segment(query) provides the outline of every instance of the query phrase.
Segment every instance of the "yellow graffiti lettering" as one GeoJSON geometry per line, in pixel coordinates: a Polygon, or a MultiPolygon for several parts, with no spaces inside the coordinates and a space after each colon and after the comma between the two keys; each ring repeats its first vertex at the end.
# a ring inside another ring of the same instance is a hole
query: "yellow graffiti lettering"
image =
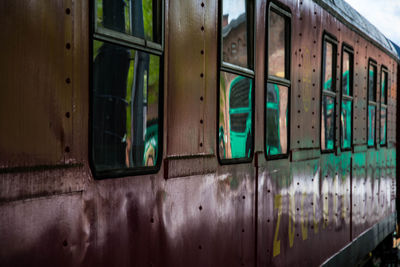
{"type": "Polygon", "coordinates": [[[342,218],[345,219],[346,217],[346,195],[344,195],[346,194],[342,195],[342,218]]]}
{"type": "Polygon", "coordinates": [[[274,257],[280,254],[280,240],[278,240],[279,230],[280,221],[282,213],[282,196],[280,195],[276,195],[275,198],[274,204],[274,208],[278,210],[278,216],[276,228],[274,237],[273,246],[273,257],[274,257]]]}
{"type": "Polygon", "coordinates": [[[314,229],[314,233],[317,234],[319,230],[319,226],[318,221],[316,217],[316,213],[317,207],[316,209],[317,203],[316,195],[314,192],[313,197],[313,217],[314,229]]]}

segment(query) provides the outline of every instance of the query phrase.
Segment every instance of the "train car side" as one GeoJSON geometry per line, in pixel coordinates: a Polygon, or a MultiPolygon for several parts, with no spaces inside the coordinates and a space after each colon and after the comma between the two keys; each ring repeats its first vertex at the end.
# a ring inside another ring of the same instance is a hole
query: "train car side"
{"type": "MultiPolygon", "coordinates": [[[[254,38],[241,43],[243,47],[254,43],[252,64],[246,70],[224,63],[222,1],[203,0],[155,1],[162,6],[162,29],[160,45],[127,47],[125,42],[95,30],[97,1],[58,0],[53,2],[16,0],[0,2],[0,25],[8,41],[0,43],[4,56],[0,69],[0,80],[5,81],[0,101],[0,266],[250,266],[309,265],[355,263],[394,231],[396,220],[396,149],[397,93],[399,70],[398,58],[379,42],[342,18],[325,0],[248,1],[249,23],[248,34],[254,38]],[[137,164],[157,166],[148,173],[112,174],[113,179],[97,171],[92,149],[96,129],[92,129],[96,79],[95,66],[99,42],[141,51],[158,57],[160,76],[158,121],[148,116],[152,123],[144,135],[144,155],[137,164]],[[376,62],[376,96],[381,96],[382,69],[388,73],[387,103],[376,98],[373,105],[387,113],[387,141],[381,145],[381,123],[375,120],[376,143],[368,147],[368,87],[370,62],[376,62]],[[280,74],[269,75],[268,43],[273,33],[269,27],[271,12],[284,18],[286,65],[284,79],[277,78],[280,74]],[[334,70],[330,82],[333,93],[325,93],[322,70],[325,42],[336,45],[334,70]],[[321,149],[322,108],[330,109],[335,118],[332,149],[321,149]],[[342,149],[342,99],[351,100],[351,148],[342,149]],[[230,109],[227,98],[242,76],[250,81],[241,106],[230,109]],[[342,62],[344,53],[353,56],[352,94],[344,97],[341,88],[345,77],[342,62]],[[287,115],[285,128],[276,122],[280,143],[270,145],[275,137],[266,124],[287,115]],[[233,127],[231,114],[244,114],[245,127],[233,127]],[[324,96],[333,98],[331,109],[322,106],[324,96]],[[222,91],[221,78],[230,83],[229,91],[222,91]],[[229,75],[239,77],[230,81],[229,75]]],[[[230,49],[240,49],[236,42],[230,49]]]]}

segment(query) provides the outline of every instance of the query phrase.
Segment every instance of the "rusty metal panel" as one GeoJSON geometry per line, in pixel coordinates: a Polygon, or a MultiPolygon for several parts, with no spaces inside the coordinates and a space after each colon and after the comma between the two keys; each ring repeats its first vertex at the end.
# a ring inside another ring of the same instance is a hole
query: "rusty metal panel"
{"type": "Polygon", "coordinates": [[[215,149],[215,133],[207,129],[214,127],[216,118],[215,107],[216,90],[217,42],[217,3],[213,1],[188,1],[183,0],[169,2],[168,13],[168,63],[168,81],[167,98],[168,104],[167,127],[167,155],[188,155],[213,153],[215,149]]]}
{"type": "Polygon", "coordinates": [[[3,54],[2,64],[0,66],[0,78],[3,82],[0,104],[0,154],[0,167],[5,168],[19,166],[43,165],[68,163],[70,147],[72,140],[72,128],[70,116],[72,111],[71,90],[73,81],[71,77],[72,63],[72,56],[71,49],[66,45],[72,41],[72,17],[66,13],[66,8],[71,6],[71,1],[29,1],[17,0],[19,1],[1,1],[0,6],[0,22],[3,36],[7,36],[7,41],[1,42],[0,49],[7,52],[3,54]]]}
{"type": "Polygon", "coordinates": [[[19,201],[0,204],[0,243],[0,266],[80,266],[87,252],[89,237],[92,234],[86,218],[82,216],[82,211],[84,207],[81,193],[63,195],[19,201]]]}
{"type": "Polygon", "coordinates": [[[356,43],[354,47],[354,101],[353,105],[354,109],[353,114],[354,119],[353,132],[353,143],[356,145],[361,145],[366,144],[366,137],[367,133],[366,126],[366,117],[367,113],[366,108],[367,104],[366,100],[367,94],[367,71],[368,61],[367,54],[365,46],[366,41],[358,36],[356,38],[356,43]]]}
{"type": "Polygon", "coordinates": [[[70,162],[74,163],[79,162],[88,162],[88,140],[89,102],[89,62],[89,36],[89,1],[69,1],[71,5],[66,7],[66,13],[68,8],[70,9],[70,16],[73,21],[72,37],[71,41],[71,49],[74,60],[73,61],[71,76],[72,81],[71,85],[72,89],[70,97],[72,106],[70,112],[71,116],[73,141],[70,144],[70,162]]]}
{"type": "Polygon", "coordinates": [[[303,1],[302,5],[294,5],[292,11],[292,60],[291,67],[292,85],[291,126],[291,145],[292,149],[308,148],[318,148],[320,143],[319,130],[320,118],[320,102],[321,80],[320,70],[321,58],[321,42],[323,29],[320,18],[320,12],[312,2],[308,1],[303,1]]]}

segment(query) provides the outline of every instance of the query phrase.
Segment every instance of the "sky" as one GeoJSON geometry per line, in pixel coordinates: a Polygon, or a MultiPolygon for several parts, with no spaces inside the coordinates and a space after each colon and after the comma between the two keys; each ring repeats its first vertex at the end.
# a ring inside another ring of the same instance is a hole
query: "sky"
{"type": "Polygon", "coordinates": [[[381,31],[384,35],[395,43],[400,46],[400,0],[344,0],[348,3],[354,8],[369,21],[381,31]]]}
{"type": "Polygon", "coordinates": [[[245,11],[245,1],[243,0],[223,0],[223,14],[229,14],[228,21],[229,24],[232,19],[235,19],[241,14],[245,11]]]}

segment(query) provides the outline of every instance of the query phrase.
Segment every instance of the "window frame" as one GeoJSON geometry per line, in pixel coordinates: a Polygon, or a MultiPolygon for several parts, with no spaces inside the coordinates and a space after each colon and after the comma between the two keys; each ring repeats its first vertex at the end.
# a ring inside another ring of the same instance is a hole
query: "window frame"
{"type": "Polygon", "coordinates": [[[340,136],[339,145],[341,151],[348,151],[352,150],[354,142],[353,141],[354,133],[353,135],[354,115],[354,51],[353,47],[347,44],[348,43],[343,43],[342,46],[341,59],[340,76],[340,105],[339,109],[340,111],[339,118],[341,117],[342,111],[342,101],[345,100],[351,101],[351,138],[350,136],[351,143],[349,148],[343,148],[342,143],[342,137],[343,139],[342,132],[342,125],[341,121],[339,127],[340,131],[339,136],[340,136]],[[350,72],[350,76],[351,96],[345,95],[344,96],[343,89],[343,64],[344,54],[345,52],[349,54],[350,56],[350,64],[349,68],[350,72]]]}
{"type": "Polygon", "coordinates": [[[380,91],[379,97],[379,143],[378,141],[380,147],[387,147],[388,143],[387,137],[388,129],[388,99],[389,79],[389,72],[388,68],[384,65],[382,63],[381,67],[381,71],[380,88],[381,91],[382,89],[382,74],[386,72],[386,84],[385,88],[386,92],[385,99],[385,103],[382,103],[382,92],[380,91]],[[386,115],[385,122],[386,126],[385,139],[385,143],[381,145],[381,138],[382,140],[381,131],[381,126],[382,128],[381,121],[381,110],[383,107],[386,111],[386,115]]]}
{"type": "Polygon", "coordinates": [[[250,163],[253,161],[254,153],[254,146],[255,138],[254,134],[255,126],[255,69],[254,71],[255,63],[256,42],[255,35],[256,24],[255,17],[255,0],[245,0],[246,18],[248,22],[246,26],[247,36],[246,44],[251,43],[250,47],[251,51],[248,57],[248,63],[249,67],[247,68],[223,61],[223,40],[222,31],[223,9],[223,0],[218,0],[218,27],[217,31],[218,35],[218,41],[217,48],[218,52],[217,67],[217,111],[216,130],[217,158],[220,165],[225,165],[245,163],[250,163]],[[221,72],[227,72],[232,74],[239,75],[252,80],[251,107],[252,112],[251,117],[252,124],[251,127],[251,136],[252,144],[250,148],[250,157],[236,158],[228,158],[224,159],[220,157],[219,138],[219,125],[220,121],[219,117],[220,107],[220,82],[221,72]]]}
{"type": "Polygon", "coordinates": [[[93,17],[92,22],[92,27],[91,39],[95,39],[100,41],[107,42],[118,45],[127,47],[128,48],[142,51],[160,56],[162,56],[164,52],[164,46],[165,14],[165,0],[160,0],[160,21],[161,25],[160,34],[161,42],[159,43],[147,40],[141,38],[104,27],[98,26],[96,22],[97,18],[97,8],[96,4],[97,0],[91,0],[92,6],[93,17]]]}
{"type": "MultiPolygon", "coordinates": [[[[320,131],[319,135],[320,141],[320,149],[321,153],[334,153],[338,147],[336,141],[337,133],[336,135],[337,126],[337,122],[336,118],[337,112],[337,96],[338,92],[337,88],[337,58],[338,42],[336,36],[331,34],[326,31],[324,31],[322,39],[321,60],[321,66],[320,81],[321,81],[320,88],[320,121],[319,119],[320,128],[319,126],[320,131]],[[322,149],[322,129],[323,97],[326,95],[334,98],[334,111],[333,121],[334,119],[333,126],[334,127],[333,134],[333,149],[322,149]],[[326,61],[324,57],[324,47],[327,42],[332,45],[332,83],[331,87],[335,89],[332,91],[324,90],[324,76],[325,72],[324,70],[326,61]]],[[[341,93],[340,89],[339,93],[341,93]]]]}
{"type": "Polygon", "coordinates": [[[267,24],[265,28],[265,63],[264,86],[264,123],[264,155],[266,160],[270,160],[288,158],[291,148],[290,144],[291,130],[291,86],[291,62],[292,32],[292,17],[291,10],[287,7],[279,3],[270,2],[266,12],[267,24]],[[267,127],[266,123],[267,115],[266,101],[267,89],[269,83],[287,87],[288,91],[288,107],[287,130],[287,149],[286,153],[274,155],[268,155],[266,150],[267,144],[267,137],[266,139],[267,127]],[[275,76],[269,74],[269,52],[270,28],[270,16],[271,10],[285,19],[285,78],[275,76]]]}
{"type": "Polygon", "coordinates": [[[367,78],[367,90],[366,117],[366,140],[367,148],[377,148],[377,135],[376,131],[377,127],[377,113],[379,105],[378,104],[378,90],[377,85],[378,81],[377,78],[378,70],[378,66],[377,61],[371,58],[368,59],[367,78]],[[370,103],[375,106],[375,122],[374,127],[375,125],[374,134],[375,132],[374,138],[374,142],[373,146],[368,144],[369,124],[369,107],[370,103]],[[375,101],[370,101],[369,98],[369,93],[371,89],[370,86],[370,66],[374,66],[376,71],[374,73],[375,78],[374,82],[375,90],[375,101]]]}
{"type": "Polygon", "coordinates": [[[113,30],[103,27],[99,27],[96,22],[97,16],[97,11],[96,0],[89,1],[90,11],[89,48],[89,59],[90,57],[89,72],[89,131],[89,165],[94,179],[98,180],[123,177],[151,174],[158,173],[162,165],[163,149],[164,101],[164,68],[165,14],[165,0],[160,0],[159,20],[160,34],[160,43],[157,43],[139,38],[135,36],[113,30]],[[144,166],[120,168],[103,170],[96,170],[96,164],[94,158],[93,147],[93,122],[94,106],[93,102],[94,96],[93,92],[94,88],[93,80],[94,80],[94,63],[93,45],[94,41],[98,41],[131,49],[144,52],[159,57],[159,79],[158,112],[158,150],[155,166],[144,166]]]}

